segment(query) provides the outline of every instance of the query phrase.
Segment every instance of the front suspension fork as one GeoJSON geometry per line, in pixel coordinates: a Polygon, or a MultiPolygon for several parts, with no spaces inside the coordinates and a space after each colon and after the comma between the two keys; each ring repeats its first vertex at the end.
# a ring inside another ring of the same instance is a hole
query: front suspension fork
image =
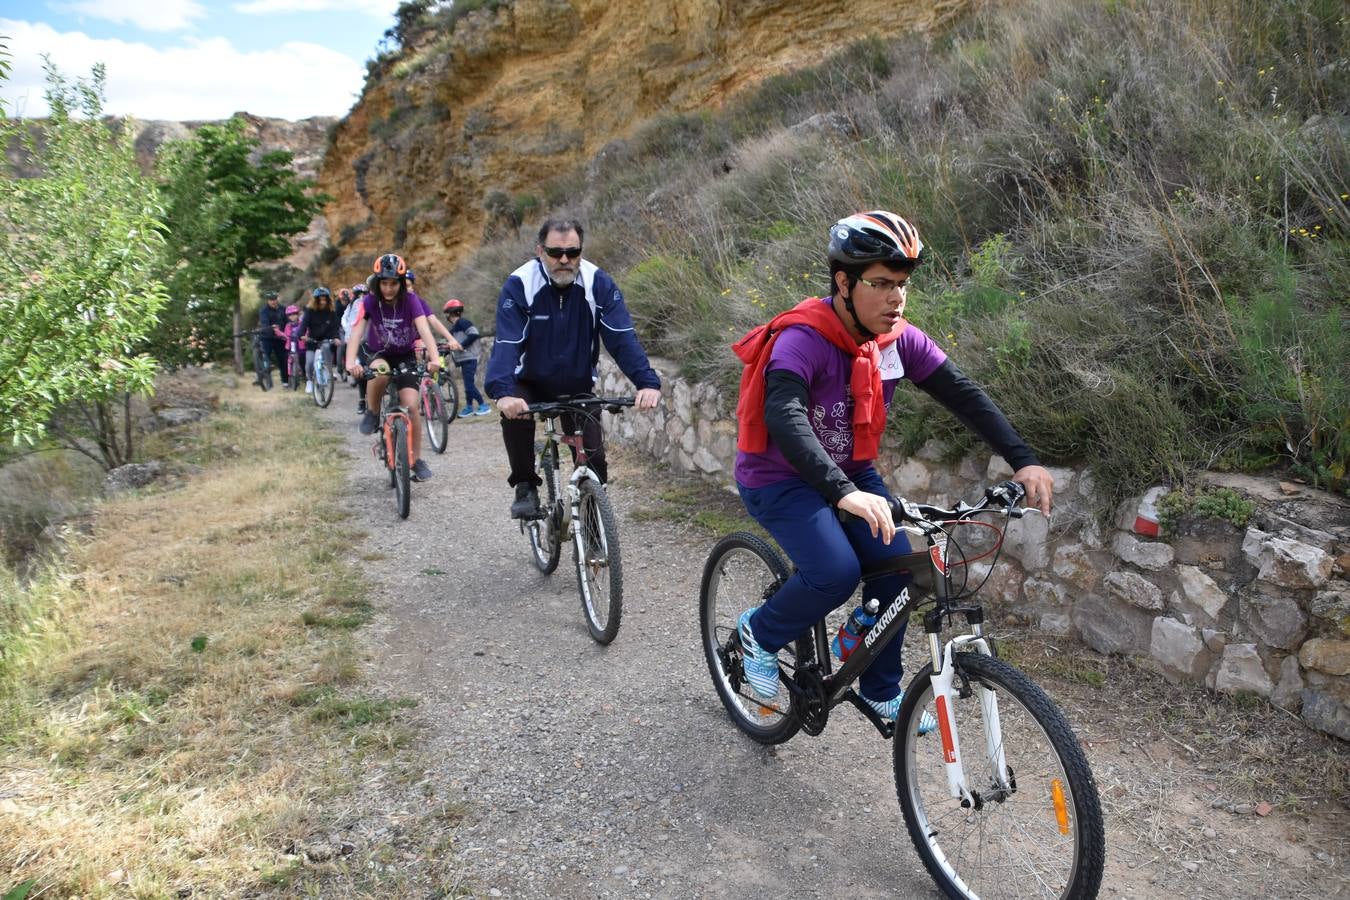
{"type": "MultiPolygon", "coordinates": [[[[988,642],[983,636],[981,625],[973,625],[972,634],[955,637],[944,648],[935,630],[927,633],[933,670],[930,680],[933,692],[936,718],[943,751],[944,768],[950,796],[961,801],[963,806],[978,809],[982,802],[977,792],[973,790],[964,766],[955,714],[957,696],[956,675],[952,656],[960,648],[969,647],[986,656],[993,656],[988,642]]],[[[982,684],[978,686],[986,742],[985,757],[997,786],[1004,791],[1010,790],[1010,780],[1004,750],[996,693],[982,684]]],[[[962,677],[962,690],[969,690],[968,682],[962,677]]]]}

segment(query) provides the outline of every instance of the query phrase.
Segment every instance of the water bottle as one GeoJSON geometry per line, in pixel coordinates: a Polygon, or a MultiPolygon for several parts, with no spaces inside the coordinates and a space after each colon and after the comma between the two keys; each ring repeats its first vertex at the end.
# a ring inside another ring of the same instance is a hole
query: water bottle
{"type": "Polygon", "coordinates": [[[841,662],[845,661],[857,647],[868,630],[876,622],[880,604],[874,597],[852,611],[831,642],[832,652],[841,662]]]}

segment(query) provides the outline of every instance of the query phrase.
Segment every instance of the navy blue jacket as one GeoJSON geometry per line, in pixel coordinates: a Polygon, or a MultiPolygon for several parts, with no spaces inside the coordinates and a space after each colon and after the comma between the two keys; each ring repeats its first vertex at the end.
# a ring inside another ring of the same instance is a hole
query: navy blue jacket
{"type": "Polygon", "coordinates": [[[270,308],[264,301],[259,313],[259,328],[263,330],[263,339],[281,342],[282,338],[276,336],[273,327],[284,330],[287,324],[287,318],[285,312],[285,307],[280,304],[274,309],[270,308]]]}
{"type": "Polygon", "coordinates": [[[517,379],[539,384],[557,396],[593,391],[601,340],[622,371],[638,389],[660,389],[660,381],[638,339],[622,295],[610,275],[591,263],[582,259],[576,283],[565,289],[555,288],[541,262],[535,257],[514,271],[504,284],[497,306],[495,340],[485,376],[485,390],[490,397],[518,396],[517,379]]]}

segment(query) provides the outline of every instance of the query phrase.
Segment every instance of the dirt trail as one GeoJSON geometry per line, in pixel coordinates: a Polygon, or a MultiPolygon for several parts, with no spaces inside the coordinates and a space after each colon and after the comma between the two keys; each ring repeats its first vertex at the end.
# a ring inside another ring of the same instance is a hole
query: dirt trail
{"type": "MultiPolygon", "coordinates": [[[[504,456],[495,414],[453,423],[447,455],[425,454],[436,478],[413,486],[412,517],[400,523],[385,479],[355,426],[353,393],[341,385],[326,418],[349,435],[355,526],[369,534],[362,547],[368,573],[383,588],[374,625],[366,632],[375,682],[393,694],[415,697],[433,768],[422,788],[468,808],[453,845],[475,896],[675,898],[740,896],[929,897],[937,894],[907,839],[896,802],[888,745],[860,717],[841,710],[818,739],[802,734],[778,748],[760,748],[734,730],[712,689],[698,642],[696,605],[702,562],[714,539],[704,530],[659,516],[635,516],[672,477],[631,453],[615,452],[610,492],[620,519],[625,579],[624,621],[617,640],[606,649],[591,642],[582,621],[568,546],[557,573],[544,577],[529,564],[526,542],[508,516],[504,456]]],[[[1064,703],[1088,749],[1108,813],[1109,864],[1104,897],[1349,897],[1347,820],[1339,804],[1311,816],[1280,810],[1265,818],[1228,812],[1193,755],[1165,740],[1138,747],[1129,735],[1132,709],[1108,688],[1064,703]]],[[[1086,687],[1046,683],[1053,697],[1086,687]]]]}

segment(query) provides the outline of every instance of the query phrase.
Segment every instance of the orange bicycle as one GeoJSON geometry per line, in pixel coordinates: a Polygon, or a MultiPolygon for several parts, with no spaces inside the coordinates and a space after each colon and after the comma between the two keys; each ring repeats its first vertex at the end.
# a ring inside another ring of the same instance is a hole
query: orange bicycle
{"type": "MultiPolygon", "coordinates": [[[[388,468],[391,487],[395,489],[396,506],[400,517],[406,519],[410,511],[411,469],[415,461],[417,449],[411,445],[412,423],[410,411],[399,403],[397,380],[391,377],[382,396],[380,408],[380,423],[372,453],[388,468]]],[[[397,374],[413,373],[420,377],[423,373],[423,365],[404,363],[396,368],[378,357],[370,367],[371,376],[389,376],[397,374]]]]}

